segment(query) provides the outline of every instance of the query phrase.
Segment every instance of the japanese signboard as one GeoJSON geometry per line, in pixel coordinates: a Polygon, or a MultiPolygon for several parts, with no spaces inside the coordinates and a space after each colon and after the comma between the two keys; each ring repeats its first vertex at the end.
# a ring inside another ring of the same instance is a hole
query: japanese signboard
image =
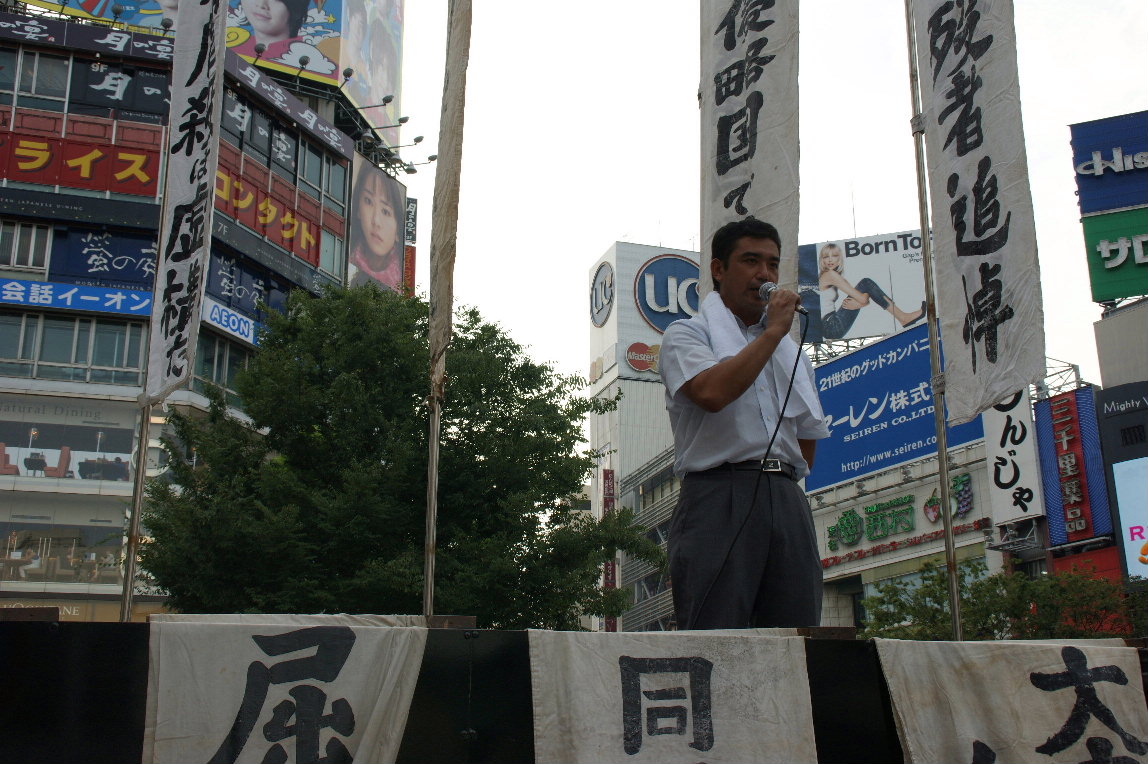
{"type": "Polygon", "coordinates": [[[1036,449],[1036,434],[1031,413],[1031,406],[1027,387],[985,411],[983,415],[987,466],[989,470],[989,496],[994,524],[999,525],[1012,521],[1044,514],[1041,479],[1036,449]]]}
{"type": "MultiPolygon", "coordinates": [[[[814,521],[823,540],[820,547],[822,567],[828,571],[826,575],[846,575],[864,566],[850,564],[877,556],[889,556],[885,559],[926,555],[941,545],[944,533],[938,485],[926,485],[911,494],[894,494],[889,498],[875,498],[871,495],[860,498],[850,507],[830,517],[818,516],[814,521]],[[847,566],[845,571],[829,571],[836,566],[847,566]]],[[[977,500],[978,489],[983,494],[984,486],[979,473],[961,472],[951,477],[950,512],[955,536],[959,536],[990,528],[990,519],[982,516],[987,512],[983,495],[977,500]]],[[[979,533],[969,538],[974,541],[984,538],[979,533]]]]}
{"type": "Polygon", "coordinates": [[[149,316],[151,312],[152,293],[147,291],[51,282],[10,279],[0,279],[0,304],[21,305],[21,306],[141,316],[149,316]]]}
{"type": "MultiPolygon", "coordinates": [[[[616,490],[615,471],[611,469],[603,469],[602,474],[603,495],[602,500],[602,510],[604,515],[610,515],[616,508],[616,490]]],[[[604,565],[603,587],[607,589],[616,589],[618,584],[617,576],[618,572],[618,565],[616,560],[608,560],[604,565]]],[[[617,632],[617,617],[606,617],[604,631],[611,632],[617,632]]]]}
{"type": "Polygon", "coordinates": [[[214,298],[222,306],[252,318],[261,318],[264,313],[259,307],[264,302],[270,309],[285,313],[287,297],[291,288],[289,284],[258,265],[247,260],[235,258],[212,252],[207,279],[206,294],[214,298]]]}
{"type": "Polygon", "coordinates": [[[154,234],[141,234],[71,227],[57,227],[54,232],[49,273],[49,281],[89,286],[112,287],[150,291],[153,286],[156,263],[156,242],[154,234]]]}
{"type": "Polygon", "coordinates": [[[540,763],[633,764],[693,764],[703,759],[707,764],[816,762],[817,757],[803,639],[794,637],[752,636],[752,630],[739,637],[723,631],[702,637],[694,633],[593,633],[530,631],[529,635],[534,713],[535,760],[540,763]]]}
{"type": "Polygon", "coordinates": [[[160,258],[154,290],[156,307],[151,326],[146,398],[151,404],[162,400],[190,377],[197,339],[204,279],[211,242],[215,184],[219,150],[218,130],[222,98],[225,4],[220,0],[203,0],[197,3],[181,2],[176,22],[181,32],[176,38],[173,66],[164,213],[160,229],[160,258]]]}
{"type": "Polygon", "coordinates": [[[13,181],[51,186],[58,185],[68,187],[152,197],[156,195],[161,164],[160,152],[136,147],[115,146],[12,132],[0,133],[0,174],[13,181]]]}
{"type": "Polygon", "coordinates": [[[1054,546],[1062,545],[1112,533],[1112,527],[1092,387],[1084,387],[1037,402],[1035,411],[1037,432],[1050,544],[1054,546]]]}
{"type": "MultiPolygon", "coordinates": [[[[1090,215],[1082,219],[1093,301],[1100,302],[1148,294],[1148,205],[1133,209],[1090,215]]],[[[1148,189],[1148,173],[1141,176],[1144,186],[1148,189]]]]}
{"type": "Polygon", "coordinates": [[[948,350],[946,365],[946,399],[951,423],[965,423],[1006,396],[1044,377],[1043,313],[1033,216],[1017,82],[1016,47],[1011,0],[976,1],[922,0],[913,6],[923,107],[922,113],[933,216],[932,223],[941,336],[948,350]]]}
{"type": "MultiPolygon", "coordinates": [[[[158,61],[172,60],[173,44],[170,38],[99,25],[76,24],[48,18],[0,13],[0,39],[46,44],[77,50],[124,55],[158,61]]],[[[108,19],[115,4],[83,2],[79,5],[44,1],[30,3],[67,15],[93,16],[101,12],[108,19]],[[87,8],[94,5],[96,10],[90,13],[87,8]]]]}
{"type": "Polygon", "coordinates": [[[1070,125],[1071,142],[1079,203],[1082,215],[1088,216],[1092,214],[1148,205],[1148,110],[1070,125]]]}
{"type": "Polygon", "coordinates": [[[912,230],[890,234],[823,242],[799,247],[799,281],[802,304],[810,312],[806,341],[814,344],[822,342],[893,334],[924,320],[925,292],[920,231],[912,230]]]}
{"type": "MultiPolygon", "coordinates": [[[[793,252],[797,241],[799,201],[798,190],[798,0],[704,0],[702,4],[701,40],[702,64],[700,96],[701,114],[702,204],[702,253],[709,253],[714,232],[726,223],[751,215],[774,225],[780,233],[783,252],[793,252]]],[[[796,257],[782,257],[781,285],[793,288],[797,282],[796,257]]],[[[703,297],[712,287],[707,278],[699,287],[703,297]]]]}
{"type": "Polygon", "coordinates": [[[917,764],[949,764],[956,762],[1003,764],[1040,761],[1075,762],[1134,762],[1148,752],[1148,719],[1137,651],[1113,639],[1114,646],[1091,644],[1044,644],[995,642],[920,642],[882,639],[876,641],[882,670],[886,678],[905,761],[917,764]],[[1008,704],[985,702],[1007,694],[1008,704]]]}
{"type": "Polygon", "coordinates": [[[264,235],[273,242],[313,265],[318,264],[323,233],[318,223],[294,204],[294,199],[286,199],[268,189],[266,182],[260,183],[252,177],[241,176],[235,168],[226,166],[221,162],[216,171],[214,207],[227,216],[264,235]]]}
{"type": "MultiPolygon", "coordinates": [[[[819,395],[830,431],[830,437],[819,441],[815,466],[806,479],[806,490],[817,490],[937,453],[933,393],[929,382],[931,373],[927,326],[919,325],[910,329],[837,358],[818,367],[815,373],[819,395]]],[[[950,448],[983,438],[982,422],[977,418],[971,422],[948,428],[948,441],[950,448]]]]}
{"type": "Polygon", "coordinates": [[[1148,578],[1148,432],[1148,381],[1112,386],[1098,392],[1096,398],[1102,448],[1109,472],[1110,498],[1118,523],[1126,575],[1137,575],[1148,578]]]}
{"type": "Polygon", "coordinates": [[[395,762],[425,647],[427,629],[369,626],[354,616],[292,617],[296,623],[211,623],[209,617],[197,622],[152,622],[148,717],[143,760],[157,764],[181,764],[192,761],[234,764],[263,761],[349,761],[395,762]]]}

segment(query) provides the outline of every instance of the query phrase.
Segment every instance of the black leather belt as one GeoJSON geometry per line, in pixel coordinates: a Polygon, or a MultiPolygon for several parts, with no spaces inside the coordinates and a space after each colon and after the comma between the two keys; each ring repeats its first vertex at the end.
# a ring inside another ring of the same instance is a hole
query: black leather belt
{"type": "Polygon", "coordinates": [[[690,473],[696,475],[713,475],[736,471],[760,471],[772,474],[777,474],[794,481],[798,479],[796,470],[794,466],[776,459],[767,459],[763,460],[751,460],[734,463],[728,462],[706,470],[690,473]]]}

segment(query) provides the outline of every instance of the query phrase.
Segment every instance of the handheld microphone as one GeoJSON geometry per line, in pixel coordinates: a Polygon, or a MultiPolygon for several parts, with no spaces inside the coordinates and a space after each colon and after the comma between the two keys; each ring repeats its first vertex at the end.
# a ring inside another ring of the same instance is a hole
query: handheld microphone
{"type": "MultiPolygon", "coordinates": [[[[773,282],[764,282],[759,288],[759,298],[768,305],[772,293],[779,288],[777,284],[773,282]]],[[[798,303],[795,309],[799,313],[808,317],[808,311],[798,303]]]]}

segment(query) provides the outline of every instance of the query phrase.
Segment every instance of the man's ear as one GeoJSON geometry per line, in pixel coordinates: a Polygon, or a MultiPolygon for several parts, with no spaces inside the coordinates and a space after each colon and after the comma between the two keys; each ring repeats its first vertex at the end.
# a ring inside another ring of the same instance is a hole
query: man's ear
{"type": "Polygon", "coordinates": [[[720,283],[724,274],[725,267],[721,260],[717,258],[712,258],[710,261],[710,267],[711,275],[714,285],[714,291],[720,291],[720,283]]]}

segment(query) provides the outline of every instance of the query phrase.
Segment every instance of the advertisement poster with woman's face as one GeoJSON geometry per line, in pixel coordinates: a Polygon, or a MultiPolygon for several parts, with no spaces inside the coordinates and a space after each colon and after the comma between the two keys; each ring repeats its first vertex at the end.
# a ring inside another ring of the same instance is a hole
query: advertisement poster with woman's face
{"type": "Polygon", "coordinates": [[[362,155],[356,155],[354,169],[354,185],[348,217],[348,282],[352,287],[371,281],[394,291],[404,291],[408,281],[404,266],[404,233],[406,190],[399,182],[369,162],[362,155]]]}
{"type": "Polygon", "coordinates": [[[920,234],[917,230],[892,234],[824,242],[801,248],[800,278],[802,299],[812,316],[808,342],[821,342],[891,335],[923,321],[925,317],[925,294],[920,234]]]}

